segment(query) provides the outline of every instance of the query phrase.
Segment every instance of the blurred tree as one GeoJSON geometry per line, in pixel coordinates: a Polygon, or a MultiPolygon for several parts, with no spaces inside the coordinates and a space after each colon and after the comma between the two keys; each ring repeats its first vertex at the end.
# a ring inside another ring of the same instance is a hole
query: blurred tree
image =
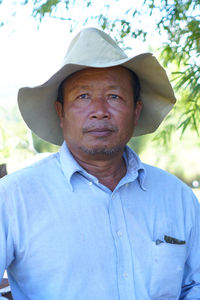
{"type": "Polygon", "coordinates": [[[174,70],[173,77],[177,94],[181,99],[177,107],[181,113],[180,121],[178,127],[182,129],[182,135],[188,126],[189,126],[196,131],[199,136],[200,114],[200,66],[199,62],[200,50],[200,0],[175,0],[171,1],[165,0],[156,5],[156,1],[152,0],[148,0],[149,4],[150,13],[159,8],[162,16],[157,25],[160,35],[164,30],[167,34],[168,38],[161,52],[161,56],[164,66],[169,66],[174,70]]]}
{"type": "Polygon", "coordinates": [[[13,164],[17,165],[23,160],[31,156],[36,151],[32,146],[32,141],[29,137],[27,128],[23,124],[18,114],[17,115],[16,106],[8,111],[4,108],[0,106],[0,121],[1,119],[0,128],[0,164],[5,163],[11,158],[13,164]],[[17,156],[18,161],[15,160],[17,156]]]}
{"type": "Polygon", "coordinates": [[[47,142],[43,140],[35,134],[32,131],[32,135],[33,143],[35,149],[38,153],[45,152],[54,152],[58,151],[59,147],[59,146],[54,145],[47,142]]]}

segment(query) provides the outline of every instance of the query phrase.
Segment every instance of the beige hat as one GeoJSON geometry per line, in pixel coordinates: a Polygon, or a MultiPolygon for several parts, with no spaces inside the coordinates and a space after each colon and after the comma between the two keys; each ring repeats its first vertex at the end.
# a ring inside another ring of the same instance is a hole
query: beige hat
{"type": "Polygon", "coordinates": [[[75,36],[70,45],[65,56],[61,67],[48,81],[41,85],[33,88],[27,87],[20,89],[18,95],[18,102],[20,111],[24,120],[30,129],[40,137],[45,140],[54,144],[61,145],[63,141],[63,137],[58,116],[55,110],[54,104],[57,98],[58,87],[65,78],[75,72],[88,67],[103,68],[121,65],[135,72],[139,78],[141,86],[141,99],[144,105],[140,119],[134,133],[135,136],[146,134],[155,131],[172,107],[176,100],[174,93],[165,71],[154,56],[150,53],[145,53],[129,58],[110,36],[98,29],[94,28],[86,28],[81,31],[75,36]]]}

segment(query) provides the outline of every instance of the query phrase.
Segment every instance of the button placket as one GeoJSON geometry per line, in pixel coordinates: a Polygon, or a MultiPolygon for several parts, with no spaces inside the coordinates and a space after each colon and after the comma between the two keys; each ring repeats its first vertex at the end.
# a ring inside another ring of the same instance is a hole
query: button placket
{"type": "Polygon", "coordinates": [[[129,296],[135,294],[133,282],[132,258],[132,256],[130,244],[126,226],[126,222],[124,218],[124,214],[119,190],[114,192],[116,193],[112,193],[110,201],[109,209],[111,224],[114,239],[116,248],[117,266],[118,281],[119,295],[120,299],[124,300],[135,299],[129,296]]]}

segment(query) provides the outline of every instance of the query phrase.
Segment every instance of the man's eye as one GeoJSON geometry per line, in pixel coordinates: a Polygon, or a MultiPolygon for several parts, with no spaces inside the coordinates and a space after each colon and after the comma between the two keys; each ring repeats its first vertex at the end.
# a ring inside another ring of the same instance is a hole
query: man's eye
{"type": "Polygon", "coordinates": [[[76,98],[81,99],[88,99],[89,97],[89,95],[85,93],[86,94],[81,94],[76,98]]]}
{"type": "Polygon", "coordinates": [[[120,97],[118,95],[114,94],[111,94],[107,97],[110,99],[114,100],[118,100],[120,97]]]}

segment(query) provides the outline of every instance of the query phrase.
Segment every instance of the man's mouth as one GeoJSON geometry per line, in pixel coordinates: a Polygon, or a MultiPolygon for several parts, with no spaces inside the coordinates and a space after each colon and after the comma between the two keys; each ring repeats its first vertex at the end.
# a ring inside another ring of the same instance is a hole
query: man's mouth
{"type": "Polygon", "coordinates": [[[113,132],[113,130],[106,128],[96,128],[88,130],[88,134],[90,134],[94,136],[101,137],[108,136],[112,134],[113,132]]]}
{"type": "Polygon", "coordinates": [[[109,136],[113,133],[117,131],[117,128],[114,126],[110,126],[108,127],[87,127],[83,129],[83,133],[85,134],[89,134],[97,137],[104,137],[109,136]]]}

